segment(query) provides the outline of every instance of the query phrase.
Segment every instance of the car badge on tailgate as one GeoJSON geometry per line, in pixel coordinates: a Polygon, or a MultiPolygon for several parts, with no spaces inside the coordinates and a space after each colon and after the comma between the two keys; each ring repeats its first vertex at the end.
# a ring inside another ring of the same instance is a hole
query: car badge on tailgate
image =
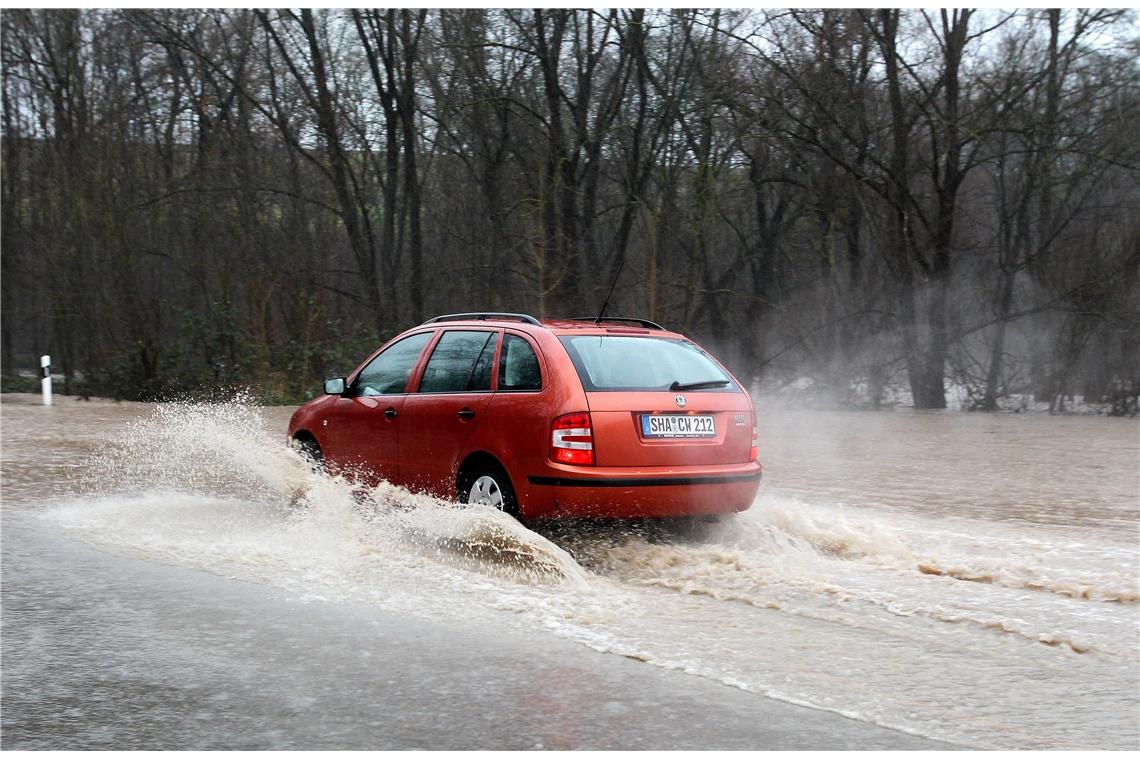
{"type": "Polygon", "coordinates": [[[685,395],[678,395],[673,398],[679,407],[684,407],[687,402],[685,395]]]}

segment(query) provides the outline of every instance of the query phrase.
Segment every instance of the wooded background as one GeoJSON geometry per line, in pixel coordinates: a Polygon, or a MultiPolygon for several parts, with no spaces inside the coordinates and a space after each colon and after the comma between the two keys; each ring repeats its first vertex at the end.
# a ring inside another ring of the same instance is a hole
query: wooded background
{"type": "Polygon", "coordinates": [[[942,408],[948,382],[966,387],[973,407],[992,410],[1005,395],[1026,393],[1060,406],[1073,393],[1092,401],[1133,398],[1140,383],[1140,161],[1137,15],[1132,11],[455,10],[420,10],[44,10],[3,12],[2,363],[8,376],[50,351],[69,391],[140,399],[248,384],[268,399],[297,399],[316,392],[324,376],[349,369],[381,340],[439,312],[493,309],[566,316],[595,315],[617,277],[607,314],[647,317],[690,334],[713,349],[746,381],[810,383],[839,403],[877,405],[892,384],[911,390],[916,407],[942,408]]]}

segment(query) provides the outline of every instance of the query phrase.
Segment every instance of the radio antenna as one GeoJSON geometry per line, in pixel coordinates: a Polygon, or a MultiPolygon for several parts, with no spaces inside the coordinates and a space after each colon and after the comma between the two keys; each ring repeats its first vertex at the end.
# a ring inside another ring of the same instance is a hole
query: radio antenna
{"type": "Polygon", "coordinates": [[[601,310],[598,316],[595,320],[595,323],[600,323],[603,318],[623,268],[625,263],[626,257],[623,255],[608,294],[601,308],[601,310]]]}

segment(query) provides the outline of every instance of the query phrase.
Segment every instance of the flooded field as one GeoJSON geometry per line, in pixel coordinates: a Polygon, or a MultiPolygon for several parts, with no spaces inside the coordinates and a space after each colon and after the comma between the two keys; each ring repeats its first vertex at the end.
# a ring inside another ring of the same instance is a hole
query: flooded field
{"type": "Polygon", "coordinates": [[[1140,741],[1140,427],[1136,420],[1047,416],[783,411],[758,403],[765,482],[751,511],[696,531],[652,524],[540,524],[528,529],[488,509],[462,509],[385,486],[362,494],[345,483],[312,475],[283,444],[289,409],[234,404],[196,407],[60,400],[50,409],[8,395],[2,400],[3,506],[7,518],[29,521],[116,555],[205,571],[297,597],[372,606],[417,620],[507,625],[723,684],[747,692],[922,736],[979,748],[1137,748],[1140,741]]]}

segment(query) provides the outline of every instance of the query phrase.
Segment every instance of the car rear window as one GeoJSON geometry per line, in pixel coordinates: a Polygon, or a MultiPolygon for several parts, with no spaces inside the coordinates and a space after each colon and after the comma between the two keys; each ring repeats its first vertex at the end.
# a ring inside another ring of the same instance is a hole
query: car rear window
{"type": "Polygon", "coordinates": [[[737,392],[739,388],[708,354],[691,342],[683,340],[636,336],[592,335],[560,336],[586,391],[670,391],[674,383],[681,385],[707,382],[726,381],[723,387],[701,388],[702,391],[737,392]]]}

